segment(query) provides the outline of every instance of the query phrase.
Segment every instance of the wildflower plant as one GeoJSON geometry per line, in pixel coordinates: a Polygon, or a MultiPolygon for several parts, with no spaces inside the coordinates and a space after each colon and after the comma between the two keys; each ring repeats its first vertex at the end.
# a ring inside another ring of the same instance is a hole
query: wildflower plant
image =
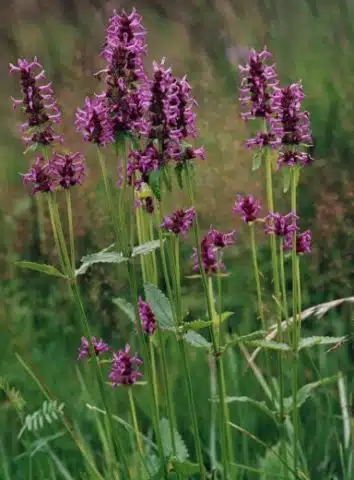
{"type": "MultiPolygon", "coordinates": [[[[23,183],[32,185],[32,194],[46,198],[60,266],[18,262],[21,266],[59,277],[68,284],[82,332],[78,359],[91,370],[102,406],[103,423],[98,423],[104,459],[89,457],[80,443],[80,449],[92,478],[117,478],[168,479],[173,472],[177,478],[211,478],[240,479],[237,468],[240,442],[236,440],[235,422],[229,407],[230,399],[237,398],[259,405],[273,419],[279,439],[283,479],[309,478],[300,455],[301,447],[299,408],[298,362],[301,348],[301,311],[300,254],[311,252],[312,235],[310,229],[299,233],[300,216],[297,210],[297,191],[301,170],[312,162],[305,149],[311,142],[309,115],[302,107],[304,95],[301,83],[280,87],[275,64],[270,63],[271,53],[265,48],[261,53],[251,49],[247,64],[240,68],[241,80],[240,97],[243,120],[256,123],[257,131],[245,144],[256,152],[254,168],[265,167],[266,206],[251,194],[237,196],[232,212],[241,217],[249,234],[261,329],[243,336],[227,334],[226,323],[229,313],[223,311],[224,253],[237,243],[235,230],[225,233],[212,227],[202,236],[195,193],[193,173],[197,159],[205,159],[205,148],[188,143],[197,138],[196,115],[197,104],[186,76],[175,78],[165,59],[152,65],[150,78],[143,64],[147,51],[146,32],[140,16],[134,8],[131,13],[114,11],[108,22],[102,55],[107,65],[96,75],[100,93],[93,93],[76,112],[74,123],[85,141],[95,145],[101,169],[112,230],[115,240],[113,245],[95,254],[84,257],[78,266],[74,237],[74,219],[70,191],[82,185],[86,172],[84,154],[60,150],[56,143],[63,138],[53,132],[61,118],[50,84],[40,85],[45,76],[37,57],[32,61],[21,59],[9,71],[19,74],[23,98],[12,103],[22,105],[27,121],[20,127],[26,144],[32,143],[37,151],[32,167],[23,176],[23,183]],[[133,322],[132,334],[124,348],[117,350],[91,333],[98,328],[96,319],[90,318],[80,290],[79,279],[91,265],[99,262],[117,264],[118,271],[127,269],[130,300],[119,298],[115,301],[133,322]],[[261,372],[254,362],[249,362],[266,398],[259,401],[247,398],[245,392],[232,392],[225,380],[228,358],[224,352],[238,347],[248,360],[253,346],[265,350],[265,365],[261,372]],[[204,444],[195,394],[197,386],[191,373],[189,347],[205,350],[205,373],[210,365],[212,391],[209,400],[213,435],[211,452],[204,444]],[[180,421],[176,413],[167,345],[178,350],[178,366],[187,400],[186,418],[192,427],[194,458],[180,454],[180,421]],[[187,268],[202,287],[206,318],[187,321],[181,263],[181,242],[187,247],[191,238],[194,245],[187,268]],[[263,242],[270,242],[272,269],[269,281],[273,290],[270,305],[265,309],[266,299],[256,241],[256,229],[264,230],[263,242]],[[273,182],[279,174],[279,169],[288,171],[286,192],[290,188],[291,212],[285,215],[276,211],[273,182]],[[108,389],[118,386],[127,393],[131,419],[114,423],[116,415],[107,399],[117,392],[108,389]],[[134,400],[143,387],[152,428],[153,461],[134,400]],[[177,185],[187,193],[188,207],[166,212],[165,199],[177,185]],[[135,433],[133,450],[127,449],[122,424],[135,433]],[[286,281],[284,252],[291,252],[292,282],[286,281]],[[292,371],[292,399],[285,398],[285,372],[292,371]],[[268,340],[269,322],[274,313],[277,322],[276,341],[268,340]],[[115,155],[118,165],[113,173],[107,168],[105,155],[115,155]],[[272,368],[270,355],[274,349],[277,356],[276,369],[272,368]],[[59,206],[64,201],[66,208],[64,219],[60,214],[59,206]],[[260,215],[263,208],[269,213],[260,215]],[[273,377],[275,369],[278,385],[273,377]]],[[[317,343],[338,343],[338,338],[317,338],[317,343]]]]}

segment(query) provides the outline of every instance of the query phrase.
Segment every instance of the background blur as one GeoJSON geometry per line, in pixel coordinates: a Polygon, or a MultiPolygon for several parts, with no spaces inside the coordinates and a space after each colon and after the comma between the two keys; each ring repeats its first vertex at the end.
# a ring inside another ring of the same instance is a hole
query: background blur
{"type": "MultiPolygon", "coordinates": [[[[31,362],[57,394],[69,398],[78,388],[76,379],[67,377],[65,373],[75,361],[79,336],[70,302],[60,283],[39,274],[17,270],[13,262],[20,259],[51,263],[56,261],[48,221],[44,237],[40,238],[36,223],[35,204],[22,184],[19,173],[27,170],[32,155],[24,156],[17,125],[21,121],[19,112],[12,113],[10,96],[18,97],[18,77],[8,75],[8,64],[21,56],[38,56],[53,84],[64,118],[62,129],[68,147],[73,150],[84,150],[87,155],[89,173],[84,186],[74,192],[74,198],[78,256],[97,251],[112,242],[103,211],[104,195],[99,180],[95,150],[84,144],[73,123],[75,109],[83,104],[84,97],[99,89],[98,80],[92,76],[100,67],[99,52],[103,43],[105,26],[112,9],[136,7],[143,15],[148,32],[149,53],[146,66],[150,73],[152,60],[166,56],[175,74],[187,73],[199,103],[198,118],[200,137],[197,143],[206,147],[208,161],[198,166],[198,203],[204,225],[224,229],[238,228],[242,226],[231,212],[236,193],[263,194],[261,172],[251,173],[251,154],[242,146],[249,132],[239,118],[237,65],[247,59],[247,47],[260,49],[266,44],[274,56],[282,84],[302,79],[306,96],[305,107],[310,113],[315,144],[314,163],[303,172],[300,189],[301,227],[313,230],[314,253],[304,261],[304,307],[337,298],[353,295],[354,258],[354,173],[352,156],[354,137],[354,2],[348,0],[251,0],[244,2],[233,0],[138,0],[134,2],[91,0],[14,0],[0,4],[1,91],[0,100],[0,226],[0,281],[0,373],[16,384],[33,409],[41,402],[40,394],[16,361],[14,353],[19,351],[31,362]]],[[[91,318],[97,322],[97,332],[108,338],[119,339],[128,326],[110,300],[115,296],[124,294],[126,285],[124,276],[118,279],[112,268],[94,267],[83,280],[83,287],[91,318]]],[[[228,269],[232,275],[225,284],[227,309],[237,313],[229,324],[231,329],[245,331],[254,324],[255,298],[246,241],[240,231],[238,245],[228,256],[228,269]]],[[[321,320],[310,320],[306,328],[320,334],[343,335],[353,331],[352,311],[344,305],[321,320]]],[[[334,374],[339,368],[348,375],[349,389],[353,392],[353,345],[350,341],[329,359],[321,356],[322,367],[334,374]]],[[[5,400],[0,403],[0,425],[6,426],[6,434],[0,444],[3,453],[15,451],[18,425],[5,400]]],[[[195,283],[187,280],[184,286],[191,312],[200,309],[195,283]]],[[[285,213],[290,205],[285,201],[277,205],[285,213]]],[[[184,252],[187,260],[192,246],[186,243],[184,252]]],[[[264,253],[264,273],[268,267],[268,256],[264,253]]],[[[185,261],[185,274],[190,273],[190,264],[185,261]]],[[[112,157],[112,172],[116,171],[112,157]]]]}

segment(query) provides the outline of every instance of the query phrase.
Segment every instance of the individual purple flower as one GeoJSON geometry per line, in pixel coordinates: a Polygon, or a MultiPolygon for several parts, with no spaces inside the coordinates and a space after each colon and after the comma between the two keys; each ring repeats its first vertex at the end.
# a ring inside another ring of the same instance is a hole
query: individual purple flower
{"type": "MultiPolygon", "coordinates": [[[[296,253],[299,254],[307,253],[311,253],[312,239],[312,235],[310,230],[307,230],[299,234],[296,235],[296,253]]],[[[284,250],[292,250],[293,246],[293,234],[289,232],[284,238],[283,246],[284,250]]]]}
{"type": "Polygon", "coordinates": [[[165,217],[161,225],[161,227],[173,233],[178,234],[186,235],[192,224],[195,218],[196,214],[195,208],[193,207],[185,210],[183,209],[177,209],[169,216],[165,216],[165,217]]]}
{"type": "Polygon", "coordinates": [[[131,347],[127,344],[124,350],[122,349],[117,352],[113,354],[113,359],[111,371],[109,377],[112,382],[112,386],[115,387],[118,385],[131,385],[135,383],[139,377],[142,377],[142,373],[138,369],[139,365],[143,363],[142,359],[135,355],[131,355],[130,352],[131,347]]]}
{"type": "MultiPolygon", "coordinates": [[[[97,356],[108,351],[109,350],[109,346],[101,339],[97,339],[96,337],[92,337],[91,340],[92,345],[97,356]]],[[[78,360],[80,360],[84,358],[90,357],[91,354],[89,341],[84,337],[85,336],[81,337],[81,344],[79,348],[78,360]]]]}
{"type": "MultiPolygon", "coordinates": [[[[129,157],[129,161],[127,167],[127,171],[128,183],[131,184],[133,177],[136,172],[140,172],[142,181],[148,183],[148,177],[149,173],[161,167],[163,163],[163,157],[153,143],[149,143],[143,151],[136,151],[130,152],[129,157]]],[[[140,180],[137,177],[136,180],[140,180]]]]}
{"type": "Polygon", "coordinates": [[[278,167],[281,167],[282,165],[286,165],[290,167],[297,165],[305,166],[312,163],[313,159],[308,153],[299,151],[285,150],[287,151],[280,152],[277,162],[278,167]]]}
{"type": "Polygon", "coordinates": [[[282,236],[283,237],[292,232],[299,230],[296,223],[299,217],[293,212],[291,212],[284,216],[277,212],[270,212],[265,219],[265,233],[270,234],[274,234],[278,236],[282,236]]]}
{"type": "Polygon", "coordinates": [[[55,152],[51,160],[51,164],[57,173],[58,182],[60,186],[66,189],[78,184],[81,185],[83,181],[85,174],[85,159],[83,154],[79,152],[67,154],[62,154],[55,152]]]}
{"type": "Polygon", "coordinates": [[[45,158],[41,154],[37,154],[36,158],[34,162],[27,173],[23,175],[23,183],[26,184],[33,183],[32,192],[33,195],[40,192],[49,192],[54,191],[58,184],[57,172],[51,162],[46,162],[45,158]]]}
{"type": "Polygon", "coordinates": [[[262,52],[256,52],[253,48],[249,54],[248,63],[244,66],[238,66],[242,77],[241,84],[240,95],[241,106],[246,110],[241,114],[244,121],[253,118],[269,118],[275,111],[278,105],[273,102],[273,88],[279,84],[278,80],[275,65],[269,65],[265,62],[272,56],[265,47],[262,52]]]}
{"type": "Polygon", "coordinates": [[[138,303],[139,314],[143,329],[148,335],[152,335],[155,331],[157,327],[157,324],[155,315],[152,310],[151,304],[147,302],[145,302],[140,296],[138,303]]]}
{"type": "Polygon", "coordinates": [[[301,82],[297,82],[282,88],[275,87],[274,92],[274,100],[280,105],[279,112],[279,116],[281,123],[281,128],[278,133],[281,138],[282,144],[286,146],[294,146],[302,144],[311,144],[312,140],[309,118],[309,112],[301,110],[301,103],[304,98],[303,88],[301,82]]]}
{"type": "Polygon", "coordinates": [[[255,199],[253,195],[247,195],[243,196],[241,195],[237,195],[236,201],[233,208],[233,213],[242,213],[242,219],[247,223],[251,223],[255,221],[261,208],[259,201],[255,199]]]}
{"type": "Polygon", "coordinates": [[[101,97],[101,95],[96,95],[91,99],[86,96],[83,110],[78,108],[76,112],[76,118],[75,123],[77,130],[83,134],[85,140],[96,144],[99,146],[103,146],[108,143],[112,143],[114,139],[113,125],[108,116],[107,106],[105,102],[101,97]]]}
{"type": "Polygon", "coordinates": [[[46,79],[45,73],[36,56],[31,62],[24,58],[18,59],[17,65],[10,64],[10,73],[20,73],[20,83],[23,96],[22,99],[12,99],[14,109],[21,105],[28,120],[20,126],[23,140],[26,144],[37,143],[46,146],[56,141],[62,141],[61,135],[55,135],[52,124],[59,123],[61,119],[61,114],[53,94],[51,82],[41,85],[40,82],[46,79]]]}
{"type": "MultiPolygon", "coordinates": [[[[233,231],[229,233],[223,233],[211,227],[207,233],[203,238],[201,242],[201,253],[203,268],[208,275],[215,273],[222,269],[225,269],[225,265],[221,262],[222,258],[222,254],[221,249],[227,246],[233,245],[235,242],[235,232],[233,231]]],[[[194,248],[192,258],[194,262],[193,271],[200,271],[197,248],[194,248]]]]}
{"type": "Polygon", "coordinates": [[[246,148],[256,148],[271,147],[273,150],[279,147],[281,143],[281,137],[277,136],[273,131],[267,132],[259,132],[253,137],[249,138],[246,142],[246,148]]]}
{"type": "Polygon", "coordinates": [[[178,165],[183,165],[186,161],[193,160],[199,157],[200,159],[205,160],[205,151],[204,147],[193,148],[193,147],[189,145],[185,146],[184,144],[174,142],[170,142],[167,147],[167,153],[169,157],[176,161],[178,165]]]}
{"type": "Polygon", "coordinates": [[[191,93],[191,87],[185,75],[181,80],[174,78],[167,91],[167,96],[165,100],[165,111],[169,113],[167,119],[170,138],[178,142],[190,136],[194,138],[197,136],[197,132],[195,122],[196,115],[192,108],[198,105],[191,93]]]}

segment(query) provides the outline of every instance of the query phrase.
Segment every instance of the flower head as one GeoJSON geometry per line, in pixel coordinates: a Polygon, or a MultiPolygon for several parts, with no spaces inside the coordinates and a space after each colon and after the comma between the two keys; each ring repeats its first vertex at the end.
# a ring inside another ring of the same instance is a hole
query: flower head
{"type": "MultiPolygon", "coordinates": [[[[92,337],[91,339],[92,345],[97,356],[108,351],[109,350],[109,346],[101,339],[97,339],[96,337],[92,337]]],[[[91,353],[90,351],[90,347],[89,342],[86,338],[87,337],[81,337],[81,344],[79,348],[78,360],[89,357],[91,353]]]]}
{"type": "Polygon", "coordinates": [[[211,226],[206,236],[210,239],[211,243],[220,248],[224,248],[226,246],[230,246],[236,243],[235,235],[235,231],[232,231],[228,233],[224,233],[217,230],[212,227],[211,226]]]}
{"type": "Polygon", "coordinates": [[[69,188],[73,186],[78,184],[82,184],[85,174],[85,160],[83,154],[79,152],[68,154],[60,154],[55,152],[51,160],[51,165],[55,170],[57,174],[57,179],[60,186],[64,188],[69,188]]]}
{"type": "Polygon", "coordinates": [[[298,216],[294,212],[290,212],[290,213],[284,216],[277,212],[270,212],[265,219],[265,233],[272,234],[279,236],[285,236],[290,233],[298,230],[297,224],[298,216]]]}
{"type": "Polygon", "coordinates": [[[248,63],[244,66],[239,66],[240,71],[242,78],[240,92],[240,97],[241,105],[245,110],[242,114],[242,118],[245,120],[258,117],[267,118],[273,114],[277,105],[273,101],[273,89],[278,83],[277,74],[275,69],[275,65],[269,65],[265,62],[272,56],[265,47],[264,50],[258,53],[253,48],[249,55],[248,63]]]}
{"type": "Polygon", "coordinates": [[[45,73],[36,56],[31,62],[24,58],[18,59],[17,65],[10,64],[10,73],[19,73],[20,77],[20,83],[23,96],[21,99],[12,99],[14,110],[17,106],[21,105],[28,120],[20,126],[23,140],[27,144],[32,142],[44,145],[48,145],[56,141],[62,141],[62,137],[54,134],[52,125],[61,121],[61,114],[53,94],[51,82],[41,85],[41,82],[46,79],[45,73]]]}
{"type": "Polygon", "coordinates": [[[196,215],[195,208],[193,207],[185,210],[183,209],[178,209],[173,212],[170,217],[166,215],[161,225],[161,227],[173,233],[178,234],[186,235],[192,224],[196,215]]]}
{"type": "Polygon", "coordinates": [[[33,183],[32,192],[33,195],[40,192],[49,192],[54,191],[58,184],[57,172],[55,168],[51,162],[46,162],[45,158],[41,154],[37,154],[36,159],[27,173],[23,175],[23,183],[26,184],[33,183]]]}
{"type": "Polygon", "coordinates": [[[155,331],[157,326],[155,315],[152,310],[151,304],[147,302],[145,302],[140,296],[138,303],[139,314],[142,324],[143,329],[148,335],[152,335],[155,331]]]}
{"type": "MultiPolygon", "coordinates": [[[[312,235],[310,229],[296,235],[296,253],[299,254],[307,253],[311,253],[312,235]]],[[[290,233],[285,236],[284,240],[283,245],[284,250],[292,250],[293,246],[293,235],[294,234],[290,233]]]]}
{"type": "Polygon", "coordinates": [[[246,223],[250,223],[256,220],[259,212],[261,208],[259,201],[254,198],[253,195],[247,195],[245,196],[237,195],[237,198],[233,208],[233,212],[235,213],[237,212],[242,214],[242,218],[246,223]]]}
{"type": "Polygon", "coordinates": [[[86,96],[84,107],[83,109],[78,108],[76,112],[76,119],[75,123],[78,131],[82,133],[86,141],[92,142],[100,146],[104,146],[105,144],[113,142],[114,138],[113,131],[113,125],[111,120],[108,115],[107,105],[101,95],[97,95],[91,99],[86,96]]]}
{"type": "Polygon", "coordinates": [[[135,355],[134,356],[130,354],[130,345],[126,344],[124,351],[123,348],[113,355],[113,359],[111,371],[108,377],[111,379],[113,387],[120,385],[131,385],[135,383],[139,377],[142,377],[142,373],[138,371],[138,366],[143,363],[142,359],[135,355]]]}
{"type": "Polygon", "coordinates": [[[289,150],[285,150],[287,151],[280,152],[277,162],[278,167],[281,167],[282,165],[286,165],[291,167],[297,165],[305,166],[312,163],[313,159],[308,153],[294,150],[295,151],[289,150]]]}
{"type": "MultiPolygon", "coordinates": [[[[130,152],[129,157],[129,161],[127,167],[127,171],[128,183],[131,184],[134,174],[138,171],[141,175],[141,180],[148,183],[148,177],[149,173],[160,168],[163,163],[163,158],[154,144],[150,143],[146,147],[143,151],[136,151],[130,152]]],[[[138,180],[138,184],[140,179],[138,178],[134,179],[138,180]]]]}
{"type": "MultiPolygon", "coordinates": [[[[225,268],[225,266],[222,262],[222,253],[221,249],[227,246],[233,245],[235,242],[235,232],[225,233],[216,230],[211,227],[207,233],[203,238],[201,242],[201,258],[203,267],[206,273],[209,275],[216,273],[220,270],[225,268]]],[[[192,258],[194,262],[193,271],[199,271],[200,269],[199,265],[198,252],[196,248],[194,248],[192,258]]]]}

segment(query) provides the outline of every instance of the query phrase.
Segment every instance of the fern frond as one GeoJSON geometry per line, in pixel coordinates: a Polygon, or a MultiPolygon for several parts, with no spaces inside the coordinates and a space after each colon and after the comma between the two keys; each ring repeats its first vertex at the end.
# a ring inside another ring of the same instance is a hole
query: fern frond
{"type": "Polygon", "coordinates": [[[58,420],[59,416],[63,415],[64,403],[58,404],[57,400],[51,401],[45,400],[42,405],[41,408],[30,414],[25,417],[24,423],[19,433],[18,438],[20,438],[26,430],[29,431],[35,431],[39,430],[43,428],[45,424],[50,424],[54,421],[58,420]]]}

